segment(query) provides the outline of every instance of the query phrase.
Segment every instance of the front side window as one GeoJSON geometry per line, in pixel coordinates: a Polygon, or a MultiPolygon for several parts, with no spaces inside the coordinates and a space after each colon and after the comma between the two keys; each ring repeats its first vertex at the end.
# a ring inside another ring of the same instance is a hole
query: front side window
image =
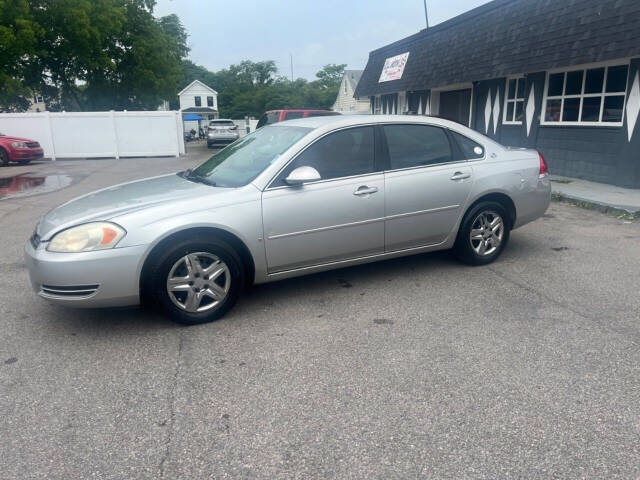
{"type": "Polygon", "coordinates": [[[504,115],[503,123],[508,124],[521,124],[523,119],[524,111],[525,83],[526,81],[524,77],[519,77],[517,78],[511,78],[507,79],[506,88],[504,115]]]}
{"type": "Polygon", "coordinates": [[[313,129],[289,126],[266,126],[244,137],[240,140],[225,148],[195,169],[191,174],[196,180],[202,179],[221,187],[236,187],[247,185],[275,161],[289,148],[313,129]]]}
{"type": "Polygon", "coordinates": [[[213,96],[207,96],[207,106],[209,107],[213,107],[214,105],[214,101],[213,96]]]}
{"type": "Polygon", "coordinates": [[[545,93],[544,122],[550,124],[560,124],[564,123],[584,125],[601,125],[622,124],[629,65],[614,65],[549,74],[545,93]]]}
{"type": "Polygon", "coordinates": [[[391,170],[453,162],[453,157],[451,147],[446,133],[442,128],[425,125],[385,125],[383,129],[386,137],[389,154],[390,166],[391,170]]]}
{"type": "Polygon", "coordinates": [[[296,167],[309,166],[317,170],[323,180],[373,173],[375,169],[374,158],[374,138],[373,127],[368,126],[348,129],[332,133],[322,138],[310,146],[294,159],[281,174],[274,185],[277,186],[286,185],[284,180],[296,167]]]}

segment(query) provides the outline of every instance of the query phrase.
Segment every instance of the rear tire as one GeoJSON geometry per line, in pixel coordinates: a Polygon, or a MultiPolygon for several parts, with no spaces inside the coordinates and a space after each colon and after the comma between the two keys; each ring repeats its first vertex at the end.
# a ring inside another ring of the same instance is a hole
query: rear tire
{"type": "Polygon", "coordinates": [[[494,201],[484,201],[477,204],[466,213],[461,223],[453,250],[454,253],[459,260],[469,265],[476,266],[490,264],[498,258],[508,243],[511,228],[507,211],[503,205],[494,201]]]}
{"type": "Polygon", "coordinates": [[[3,148],[0,148],[0,166],[8,166],[9,164],[8,154],[6,152],[3,148]]]}
{"type": "Polygon", "coordinates": [[[220,239],[211,238],[200,240],[184,240],[161,253],[155,260],[149,272],[147,292],[154,305],[159,307],[175,321],[187,325],[193,325],[211,322],[220,318],[233,307],[244,284],[244,270],[241,259],[232,247],[220,239]]]}
{"type": "Polygon", "coordinates": [[[27,165],[32,161],[30,160],[23,160],[18,162],[20,166],[21,165],[27,165]]]}

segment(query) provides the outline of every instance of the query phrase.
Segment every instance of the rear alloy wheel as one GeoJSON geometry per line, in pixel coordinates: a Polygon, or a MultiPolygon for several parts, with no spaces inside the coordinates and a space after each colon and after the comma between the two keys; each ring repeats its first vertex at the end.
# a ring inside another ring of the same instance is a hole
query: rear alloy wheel
{"type": "Polygon", "coordinates": [[[461,224],[453,251],[459,259],[470,265],[483,265],[493,262],[501,253],[508,241],[510,233],[506,210],[500,203],[489,201],[479,203],[466,214],[461,224]]]}
{"type": "Polygon", "coordinates": [[[244,271],[241,260],[232,247],[222,240],[212,238],[200,240],[185,240],[168,249],[159,256],[151,267],[147,292],[150,297],[156,299],[155,305],[160,307],[176,321],[183,324],[192,325],[210,322],[222,317],[235,303],[244,282],[244,271]]]}
{"type": "Polygon", "coordinates": [[[7,166],[9,165],[9,161],[8,156],[5,150],[1,148],[0,149],[0,166],[7,166]]]}

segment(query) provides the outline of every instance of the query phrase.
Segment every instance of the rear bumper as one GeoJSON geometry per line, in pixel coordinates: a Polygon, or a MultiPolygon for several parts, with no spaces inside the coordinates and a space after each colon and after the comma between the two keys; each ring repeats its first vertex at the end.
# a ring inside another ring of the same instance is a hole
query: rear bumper
{"type": "Polygon", "coordinates": [[[238,136],[230,137],[217,137],[211,138],[210,136],[207,140],[207,143],[209,146],[214,145],[226,145],[234,142],[239,139],[239,134],[238,136]]]}
{"type": "Polygon", "coordinates": [[[29,240],[25,245],[25,259],[33,289],[40,297],[61,305],[86,308],[135,305],[139,303],[139,282],[140,266],[146,250],[145,245],[92,252],[74,253],[55,253],[46,251],[43,245],[35,248],[29,240]]]}
{"type": "Polygon", "coordinates": [[[536,185],[518,197],[516,204],[516,210],[517,218],[514,228],[518,228],[539,218],[546,212],[549,206],[551,198],[551,185],[549,174],[539,178],[536,185]]]}

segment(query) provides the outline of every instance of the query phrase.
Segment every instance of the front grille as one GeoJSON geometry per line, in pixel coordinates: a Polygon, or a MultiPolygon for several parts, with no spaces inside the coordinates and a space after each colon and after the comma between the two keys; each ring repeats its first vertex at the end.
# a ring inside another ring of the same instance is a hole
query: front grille
{"type": "Polygon", "coordinates": [[[40,144],[37,142],[26,142],[27,146],[30,148],[36,148],[40,147],[40,144]]]}
{"type": "Polygon", "coordinates": [[[59,286],[41,285],[41,293],[49,296],[62,297],[85,297],[93,295],[98,289],[99,285],[68,286],[59,286]]]}

